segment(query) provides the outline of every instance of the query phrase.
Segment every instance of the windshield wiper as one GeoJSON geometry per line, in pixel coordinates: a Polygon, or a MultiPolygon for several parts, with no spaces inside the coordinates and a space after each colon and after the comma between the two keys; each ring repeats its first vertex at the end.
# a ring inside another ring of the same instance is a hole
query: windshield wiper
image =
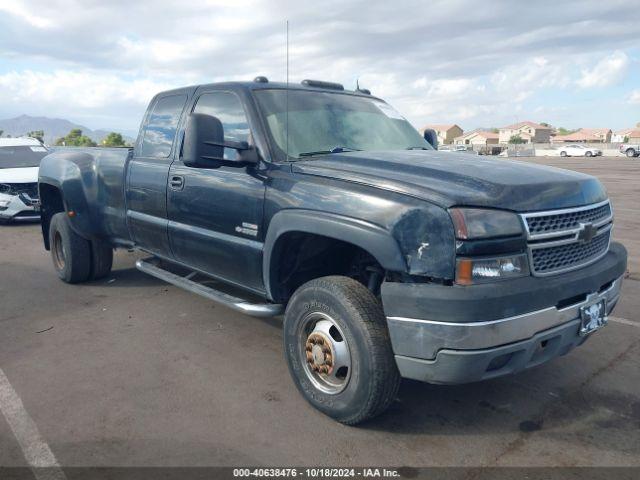
{"type": "Polygon", "coordinates": [[[360,149],[356,149],[347,147],[336,146],[330,150],[323,150],[308,152],[304,152],[297,155],[300,157],[307,157],[319,155],[325,155],[335,153],[351,152],[356,151],[361,151],[360,149]]]}

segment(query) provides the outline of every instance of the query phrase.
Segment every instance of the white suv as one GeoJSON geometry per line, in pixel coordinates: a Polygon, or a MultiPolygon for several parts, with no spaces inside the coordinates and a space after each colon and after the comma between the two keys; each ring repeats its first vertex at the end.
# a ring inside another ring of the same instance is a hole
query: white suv
{"type": "Polygon", "coordinates": [[[0,138],[0,222],[5,223],[10,221],[31,220],[38,220],[40,216],[40,205],[37,186],[39,165],[42,158],[49,152],[37,139],[29,138],[0,138]]]}
{"type": "Polygon", "coordinates": [[[569,156],[586,156],[584,157],[601,156],[602,154],[602,150],[595,148],[587,147],[583,145],[576,144],[573,144],[560,147],[560,156],[564,157],[569,156]]]}

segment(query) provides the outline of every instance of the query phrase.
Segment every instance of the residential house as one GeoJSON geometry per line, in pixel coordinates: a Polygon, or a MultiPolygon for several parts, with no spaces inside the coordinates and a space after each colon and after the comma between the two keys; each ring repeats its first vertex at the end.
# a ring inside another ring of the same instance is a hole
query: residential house
{"type": "Polygon", "coordinates": [[[446,144],[452,144],[455,138],[461,136],[463,133],[463,129],[455,124],[435,124],[431,125],[426,125],[419,131],[423,134],[425,129],[432,129],[436,132],[439,145],[446,144]]]}
{"type": "Polygon", "coordinates": [[[552,143],[611,143],[612,133],[611,129],[603,128],[581,128],[575,132],[565,135],[557,135],[552,138],[552,143]]]}
{"type": "Polygon", "coordinates": [[[629,140],[629,143],[640,144],[640,128],[639,128],[631,130],[628,135],[629,140]]]}
{"type": "Polygon", "coordinates": [[[510,138],[513,136],[518,136],[523,139],[524,143],[549,143],[552,129],[553,128],[529,121],[523,121],[499,129],[499,143],[509,143],[510,138]]]}
{"type": "Polygon", "coordinates": [[[499,142],[499,134],[491,131],[479,130],[477,129],[457,137],[453,140],[456,145],[475,145],[480,146],[493,145],[497,145],[499,142]]]}
{"type": "Polygon", "coordinates": [[[629,134],[638,129],[632,128],[628,128],[626,129],[619,130],[617,131],[612,133],[611,138],[611,142],[614,143],[624,143],[626,138],[629,138],[629,134]]]}

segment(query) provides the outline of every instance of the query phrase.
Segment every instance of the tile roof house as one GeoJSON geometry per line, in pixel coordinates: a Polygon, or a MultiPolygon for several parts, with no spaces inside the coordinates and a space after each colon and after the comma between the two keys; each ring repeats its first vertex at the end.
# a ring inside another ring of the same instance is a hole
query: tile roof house
{"type": "Polygon", "coordinates": [[[616,143],[620,143],[625,142],[625,138],[629,138],[629,133],[639,130],[636,128],[627,128],[625,129],[619,130],[612,133],[611,140],[611,142],[616,143]]]}
{"type": "Polygon", "coordinates": [[[452,144],[455,138],[463,134],[463,129],[455,124],[429,124],[431,125],[426,125],[419,130],[423,134],[425,129],[432,129],[436,131],[437,136],[439,144],[452,144]]]}
{"type": "Polygon", "coordinates": [[[542,125],[531,121],[524,121],[503,127],[499,129],[499,143],[509,143],[509,139],[513,136],[517,135],[524,140],[524,143],[547,143],[550,141],[551,131],[552,131],[551,127],[542,125]]]}
{"type": "Polygon", "coordinates": [[[640,128],[638,128],[631,130],[628,134],[628,141],[631,143],[636,143],[640,144],[640,128]]]}
{"type": "Polygon", "coordinates": [[[494,132],[477,129],[466,133],[454,139],[454,143],[457,145],[489,145],[493,144],[497,145],[499,142],[499,134],[494,132]]]}
{"type": "Polygon", "coordinates": [[[578,142],[587,143],[611,143],[612,132],[611,129],[603,128],[581,128],[575,132],[565,135],[556,135],[550,140],[554,143],[574,143],[578,142]]]}

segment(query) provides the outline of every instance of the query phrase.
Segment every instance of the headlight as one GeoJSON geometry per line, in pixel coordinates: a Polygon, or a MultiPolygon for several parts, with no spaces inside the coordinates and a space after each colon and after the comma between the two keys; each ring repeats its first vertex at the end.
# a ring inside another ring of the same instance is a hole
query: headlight
{"type": "Polygon", "coordinates": [[[517,254],[513,255],[490,258],[459,258],[456,262],[456,283],[460,285],[470,285],[480,283],[517,278],[529,275],[529,268],[526,254],[517,254]]]}
{"type": "Polygon", "coordinates": [[[454,225],[456,238],[463,240],[490,238],[521,235],[523,231],[519,217],[515,214],[507,211],[485,209],[471,208],[451,208],[449,212],[454,225]]]}
{"type": "Polygon", "coordinates": [[[8,207],[11,202],[11,200],[0,200],[0,208],[4,209],[8,208],[8,207]]]}

